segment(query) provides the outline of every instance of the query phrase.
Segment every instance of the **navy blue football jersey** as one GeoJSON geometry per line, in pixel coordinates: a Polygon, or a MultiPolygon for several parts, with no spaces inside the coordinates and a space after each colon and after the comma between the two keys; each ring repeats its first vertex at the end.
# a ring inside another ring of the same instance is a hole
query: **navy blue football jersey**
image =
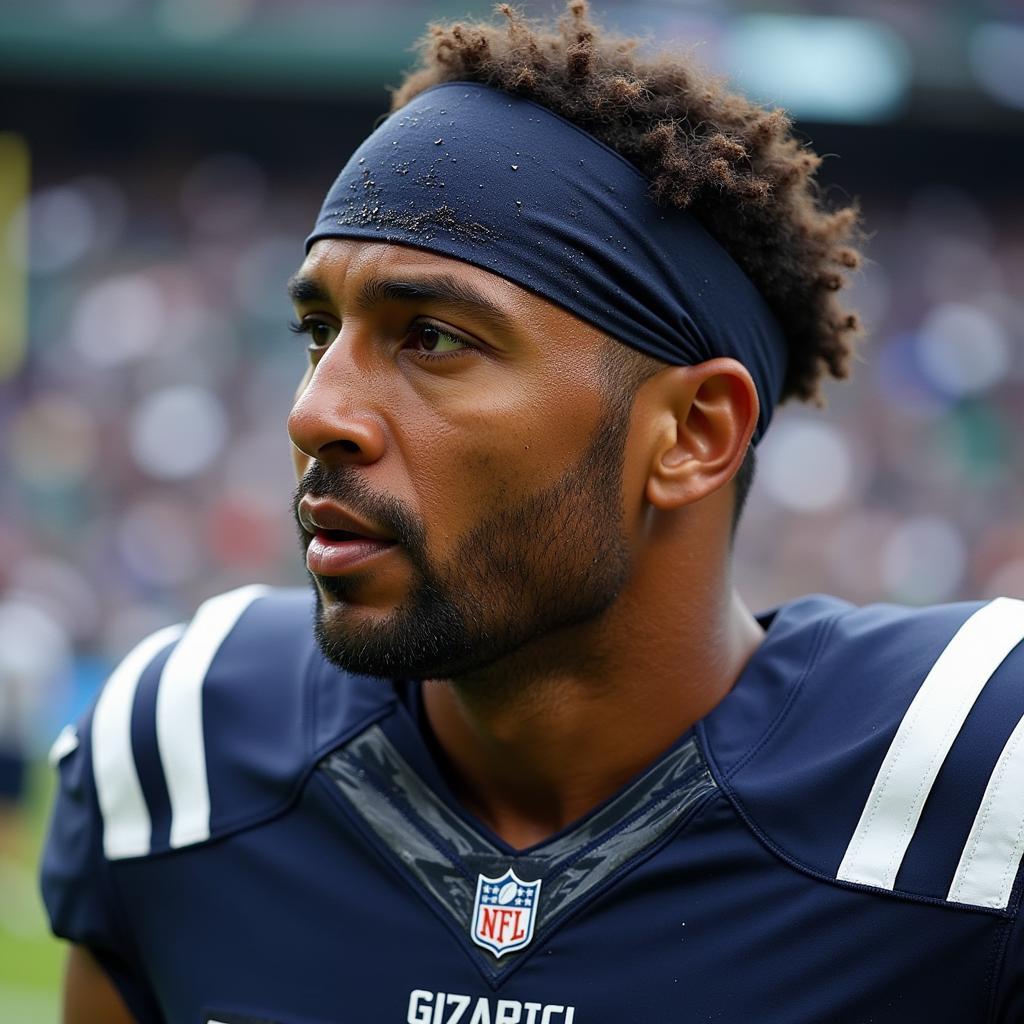
{"type": "Polygon", "coordinates": [[[55,933],[92,948],[142,1024],[611,1024],[721,1021],[736,1024],[948,1024],[1024,1021],[1024,960],[1019,872],[1024,838],[1024,602],[1009,599],[915,610],[886,606],[858,608],[828,597],[807,597],[763,617],[765,639],[729,695],[643,774],[580,821],[527,850],[510,848],[455,801],[425,739],[418,687],[346,675],[323,659],[313,638],[311,594],[251,587],[210,599],[187,626],[164,630],[140,644],[114,672],[91,711],[55,747],[61,780],[43,865],[43,891],[55,933]]]}

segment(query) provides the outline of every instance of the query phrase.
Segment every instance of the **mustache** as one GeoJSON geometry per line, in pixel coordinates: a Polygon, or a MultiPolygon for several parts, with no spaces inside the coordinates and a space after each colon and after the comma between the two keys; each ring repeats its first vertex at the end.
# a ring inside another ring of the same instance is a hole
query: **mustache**
{"type": "Polygon", "coordinates": [[[329,470],[322,462],[314,461],[303,476],[292,495],[292,512],[301,536],[306,537],[299,520],[298,506],[304,494],[313,498],[333,500],[364,520],[388,533],[415,555],[422,554],[424,547],[424,527],[415,515],[398,499],[374,492],[359,475],[359,470],[349,465],[329,470]]]}

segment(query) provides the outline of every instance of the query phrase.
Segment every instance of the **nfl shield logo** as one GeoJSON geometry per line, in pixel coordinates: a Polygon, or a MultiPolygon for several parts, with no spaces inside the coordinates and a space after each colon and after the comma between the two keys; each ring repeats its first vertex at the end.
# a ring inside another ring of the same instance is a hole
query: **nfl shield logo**
{"type": "Polygon", "coordinates": [[[473,941],[499,958],[506,953],[523,948],[531,942],[537,913],[541,880],[525,883],[511,868],[497,879],[479,875],[473,911],[471,934],[473,941]]]}

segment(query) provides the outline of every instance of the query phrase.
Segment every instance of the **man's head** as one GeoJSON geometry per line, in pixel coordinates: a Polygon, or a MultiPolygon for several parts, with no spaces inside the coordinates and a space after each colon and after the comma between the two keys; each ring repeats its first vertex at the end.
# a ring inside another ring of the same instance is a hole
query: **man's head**
{"type": "MultiPolygon", "coordinates": [[[[531,289],[532,275],[520,269],[515,284],[474,254],[467,263],[426,234],[399,246],[375,235],[374,175],[364,173],[346,188],[365,190],[356,238],[349,229],[319,231],[292,288],[302,332],[310,335],[312,363],[289,421],[300,481],[296,502],[319,599],[318,635],[326,655],[349,669],[392,676],[452,676],[477,669],[561,629],[596,620],[631,588],[667,528],[685,533],[695,550],[726,548],[744,493],[729,484],[738,477],[749,485],[760,388],[741,361],[723,356],[676,367],[619,342],[560,283],[531,289]]],[[[814,397],[823,367],[841,376],[852,324],[834,307],[835,264],[852,265],[856,256],[841,244],[853,221],[820,211],[809,190],[814,158],[797,150],[783,121],[746,104],[747,129],[761,141],[760,162],[747,152],[747,175],[723,167],[723,131],[737,125],[737,98],[701,84],[704,105],[718,103],[721,125],[694,120],[688,165],[669,152],[686,141],[674,126],[659,155],[650,146],[696,102],[683,88],[689,69],[644,61],[612,39],[601,43],[579,4],[557,36],[539,34],[512,16],[504,35],[495,27],[436,29],[422,69],[399,92],[395,105],[444,80],[471,80],[523,93],[563,115],[599,137],[591,116],[579,116],[580,95],[631,97],[636,110],[605,111],[605,140],[645,173],[666,210],[689,203],[754,282],[779,319],[790,348],[782,396],[814,397]],[[625,73],[660,94],[660,122],[644,92],[624,89],[625,73]],[[717,220],[728,215],[720,194],[732,180],[733,219],[716,234],[717,220]],[[788,204],[766,196],[775,185],[791,193],[788,204]],[[823,321],[809,327],[807,303],[814,305],[823,321]],[[777,178],[757,189],[766,166],[777,178]]],[[[466,231],[468,222],[443,204],[431,210],[432,230],[466,231]]],[[[421,174],[421,188],[442,189],[445,181],[421,174]]],[[[737,281],[736,303],[749,283],[737,281]]]]}

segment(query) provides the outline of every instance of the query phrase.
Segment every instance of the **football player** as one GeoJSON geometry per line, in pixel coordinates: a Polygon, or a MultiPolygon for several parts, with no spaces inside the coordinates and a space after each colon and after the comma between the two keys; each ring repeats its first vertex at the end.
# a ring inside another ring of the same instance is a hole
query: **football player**
{"type": "Polygon", "coordinates": [[[72,941],[64,1020],[190,1024],[658,1024],[715,1020],[788,1024],[1018,1021],[1024,1018],[1019,868],[1024,841],[1023,602],[1009,599],[915,610],[809,597],[755,617],[731,585],[732,538],[760,440],[780,400],[815,398],[822,376],[843,377],[859,325],[837,296],[857,258],[853,209],[825,210],[813,185],[818,158],[794,138],[786,117],[737,96],[678,56],[652,59],[599,30],[575,0],[558,28],[536,27],[505,9],[503,24],[434,28],[389,117],[351,157],[327,196],[290,289],[309,362],[288,421],[299,482],[294,501],[311,593],[248,587],[206,601],[189,624],[166,628],[132,650],[58,752],[61,781],[42,873],[53,930],[72,941]]]}

